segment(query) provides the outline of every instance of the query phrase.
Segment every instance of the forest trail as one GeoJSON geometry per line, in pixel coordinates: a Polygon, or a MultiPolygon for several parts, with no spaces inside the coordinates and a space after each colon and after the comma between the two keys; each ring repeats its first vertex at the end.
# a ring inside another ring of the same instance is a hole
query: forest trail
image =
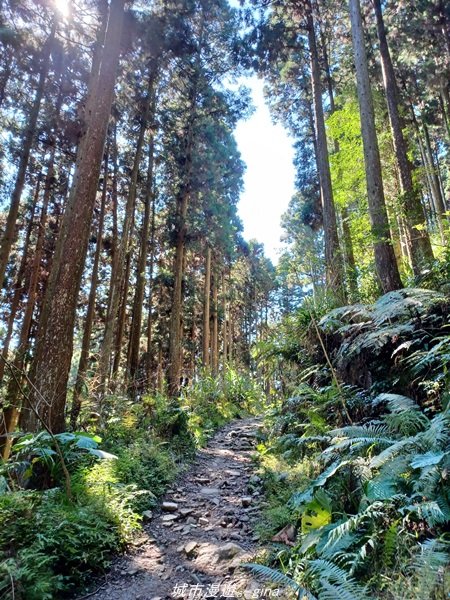
{"type": "Polygon", "coordinates": [[[230,422],[217,432],[206,447],[198,452],[194,461],[168,491],[161,506],[151,519],[143,535],[135,543],[135,549],[115,563],[103,588],[89,598],[96,600],[155,600],[199,598],[263,598],[274,592],[263,592],[264,585],[253,580],[250,574],[239,567],[240,563],[252,560],[258,548],[258,539],[252,528],[258,516],[260,499],[260,482],[251,459],[260,422],[257,418],[230,422]]]}

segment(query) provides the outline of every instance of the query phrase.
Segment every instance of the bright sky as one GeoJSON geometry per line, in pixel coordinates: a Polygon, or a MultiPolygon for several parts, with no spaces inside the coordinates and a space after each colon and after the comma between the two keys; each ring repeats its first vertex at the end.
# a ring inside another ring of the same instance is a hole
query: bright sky
{"type": "Polygon", "coordinates": [[[276,264],[281,246],[280,238],[282,234],[280,223],[281,216],[286,210],[294,191],[294,174],[292,140],[282,126],[273,124],[263,96],[263,82],[255,76],[241,81],[251,89],[256,110],[249,120],[239,122],[235,133],[240,152],[247,168],[244,178],[245,189],[239,204],[239,214],[243,222],[245,239],[256,239],[264,244],[266,254],[276,264]]]}

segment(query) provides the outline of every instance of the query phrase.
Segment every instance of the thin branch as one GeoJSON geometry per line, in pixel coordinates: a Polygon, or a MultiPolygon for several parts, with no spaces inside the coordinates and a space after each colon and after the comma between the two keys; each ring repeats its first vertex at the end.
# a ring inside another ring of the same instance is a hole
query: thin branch
{"type": "Polygon", "coordinates": [[[337,375],[323,341],[323,339],[318,327],[317,323],[311,311],[310,312],[310,316],[314,326],[322,349],[327,363],[330,369],[332,374],[332,378],[340,394],[341,403],[347,418],[350,424],[353,425],[353,421],[349,413],[345,400],[343,389],[337,377],[337,375]]]}

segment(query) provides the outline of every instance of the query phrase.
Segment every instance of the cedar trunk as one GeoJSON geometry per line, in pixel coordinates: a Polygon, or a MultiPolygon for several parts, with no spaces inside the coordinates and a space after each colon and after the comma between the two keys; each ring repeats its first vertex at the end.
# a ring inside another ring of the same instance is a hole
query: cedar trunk
{"type": "Polygon", "coordinates": [[[369,209],[369,213],[374,244],[375,264],[380,284],[384,293],[401,288],[402,284],[392,244],[384,194],[381,166],[377,135],[375,125],[375,118],[367,60],[359,0],[349,0],[352,35],[361,123],[366,173],[366,179],[369,209]]]}
{"type": "Polygon", "coordinates": [[[0,243],[0,287],[3,282],[11,249],[16,239],[16,223],[25,182],[26,173],[28,166],[32,144],[35,137],[37,121],[40,110],[50,63],[50,55],[56,33],[57,21],[54,17],[51,33],[45,43],[42,53],[42,61],[36,93],[25,130],[16,179],[13,191],[5,228],[2,239],[0,243]]]}
{"type": "Polygon", "coordinates": [[[327,280],[327,285],[336,295],[339,300],[345,302],[345,292],[343,263],[339,243],[336,215],[333,196],[324,113],[322,101],[322,89],[320,65],[317,47],[317,43],[311,2],[308,0],[306,7],[307,13],[307,26],[311,65],[311,80],[314,108],[315,131],[317,146],[317,160],[323,212],[323,222],[325,245],[325,256],[327,280]]]}
{"type": "Polygon", "coordinates": [[[434,259],[430,240],[426,226],[425,216],[418,191],[413,184],[412,171],[412,165],[409,159],[407,145],[403,132],[405,125],[399,109],[399,93],[386,35],[381,4],[381,0],[372,0],[374,7],[376,18],[384,86],[395,153],[398,165],[401,190],[404,201],[404,208],[406,239],[412,261],[412,265],[415,275],[419,275],[424,267],[434,259]]]}
{"type": "Polygon", "coordinates": [[[75,172],[67,208],[64,214],[42,312],[37,337],[35,355],[31,371],[33,386],[30,392],[30,399],[39,415],[39,420],[32,414],[27,424],[29,430],[36,430],[41,419],[54,433],[65,430],[65,413],[67,386],[73,348],[73,334],[78,295],[86,256],[91,224],[113,95],[119,57],[124,8],[124,0],[112,0],[104,46],[98,76],[91,80],[86,109],[86,127],[78,148],[75,172]]]}

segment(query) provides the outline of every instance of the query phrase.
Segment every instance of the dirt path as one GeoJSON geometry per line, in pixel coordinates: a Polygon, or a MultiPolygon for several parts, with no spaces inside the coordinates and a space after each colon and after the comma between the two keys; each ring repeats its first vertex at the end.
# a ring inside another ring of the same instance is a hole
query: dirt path
{"type": "Polygon", "coordinates": [[[90,598],[97,600],[154,600],[204,598],[261,598],[270,596],[262,592],[263,584],[257,582],[238,564],[251,560],[259,547],[252,526],[257,517],[260,485],[251,460],[255,439],[260,423],[255,419],[232,422],[216,433],[206,448],[200,451],[191,467],[177,480],[164,499],[161,511],[155,512],[133,552],[117,561],[112,570],[104,587],[90,598]]]}

